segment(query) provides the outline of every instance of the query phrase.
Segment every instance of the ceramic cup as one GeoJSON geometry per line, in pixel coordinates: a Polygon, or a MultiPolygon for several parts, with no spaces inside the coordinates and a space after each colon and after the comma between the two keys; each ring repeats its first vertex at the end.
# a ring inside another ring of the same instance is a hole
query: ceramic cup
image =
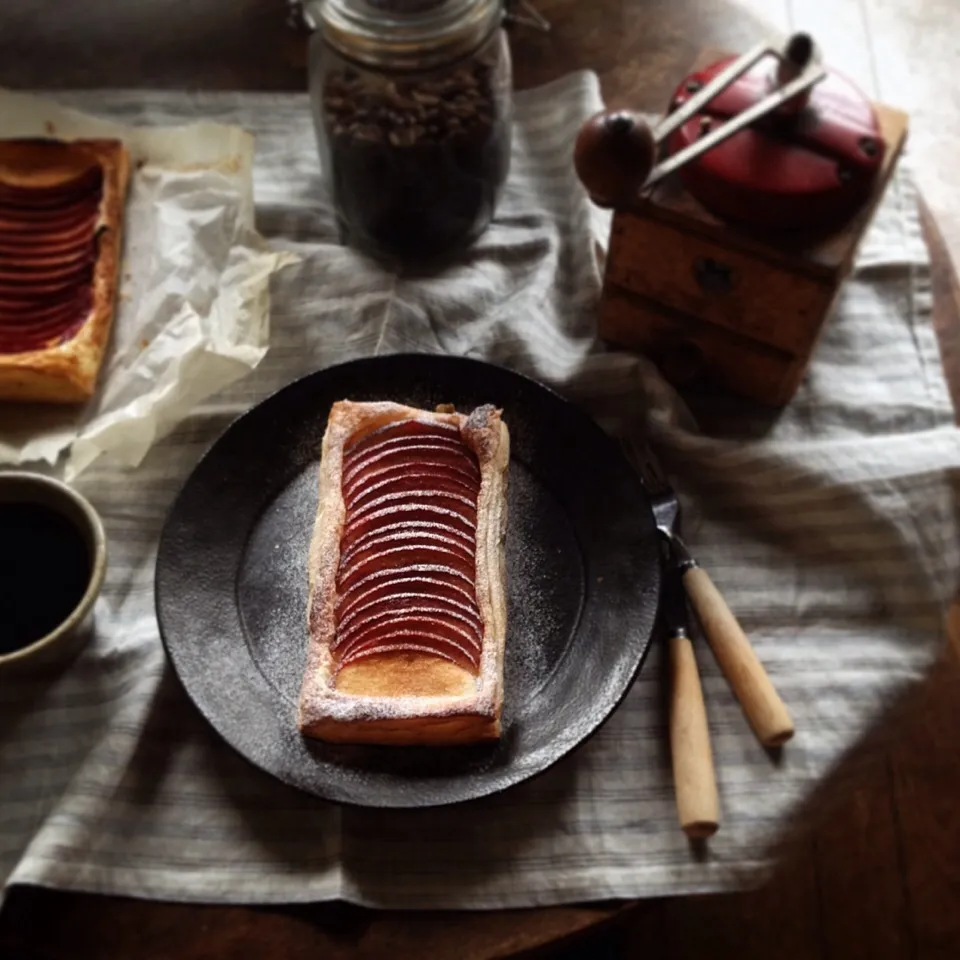
{"type": "MultiPolygon", "coordinates": [[[[91,634],[93,606],[104,582],[107,560],[106,537],[101,519],[91,504],[67,484],[43,475],[29,472],[0,472],[0,505],[21,504],[40,507],[60,515],[76,530],[87,549],[89,560],[89,576],[82,596],[70,612],[48,632],[31,643],[0,655],[0,677],[16,668],[31,667],[61,661],[76,654],[91,634]]],[[[56,555],[49,557],[49,567],[43,577],[57,577],[57,559],[56,555]]],[[[5,543],[0,531],[0,551],[14,548],[11,544],[5,543]]]]}

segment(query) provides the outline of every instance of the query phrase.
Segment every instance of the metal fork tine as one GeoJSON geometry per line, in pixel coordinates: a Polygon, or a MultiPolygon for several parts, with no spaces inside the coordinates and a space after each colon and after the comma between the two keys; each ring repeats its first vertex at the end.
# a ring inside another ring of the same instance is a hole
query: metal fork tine
{"type": "Polygon", "coordinates": [[[644,447],[644,464],[652,483],[657,487],[656,492],[660,493],[670,488],[666,477],[662,472],[659,464],[653,456],[649,448],[644,447]]]}
{"type": "Polygon", "coordinates": [[[638,473],[642,485],[650,500],[657,526],[668,542],[673,543],[676,537],[680,520],[680,505],[676,495],[658,463],[656,456],[643,438],[630,436],[626,438],[621,438],[621,446],[628,461],[638,473]]]}
{"type": "Polygon", "coordinates": [[[646,442],[631,436],[621,440],[621,444],[628,459],[639,472],[641,479],[649,494],[655,496],[669,490],[669,483],[652,452],[646,442]]]}
{"type": "Polygon", "coordinates": [[[646,489],[649,486],[644,467],[643,458],[636,441],[632,436],[620,437],[620,446],[627,460],[639,475],[642,483],[646,489]]]}

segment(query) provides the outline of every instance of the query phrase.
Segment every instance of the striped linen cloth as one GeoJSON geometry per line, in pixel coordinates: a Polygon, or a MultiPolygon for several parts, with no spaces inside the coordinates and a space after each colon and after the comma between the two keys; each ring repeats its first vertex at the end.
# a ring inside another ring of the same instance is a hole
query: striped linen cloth
{"type": "Polygon", "coordinates": [[[67,672],[42,680],[0,682],[0,875],[14,882],[174,900],[280,902],[339,898],[389,908],[489,908],[721,890],[756,877],[768,861],[770,845],[819,780],[867,730],[897,693],[921,676],[939,649],[943,611],[958,582],[960,450],[931,321],[929,269],[909,180],[899,175],[872,229],[799,394],[786,411],[764,415],[733,399],[702,409],[684,407],[643,359],[604,349],[595,341],[595,307],[601,283],[594,239],[604,239],[605,219],[589,206],[570,168],[571,143],[582,120],[601,105],[595,76],[580,73],[517,97],[516,143],[510,182],[495,224],[457,266],[434,278],[415,281],[377,271],[337,244],[330,209],[323,204],[308,105],[304,96],[84,93],[59,99],[131,123],[176,124],[200,117],[243,125],[257,134],[255,192],[260,232],[305,258],[274,280],[271,349],[255,373],[197,409],[131,473],[96,467],[77,482],[103,513],[113,551],[93,642],[67,672]],[[707,649],[698,648],[718,771],[723,827],[698,857],[677,828],[660,686],[661,658],[656,650],[625,703],[595,738],[546,774],[496,797],[446,810],[371,812],[327,804],[277,783],[226,748],[189,703],[164,659],[153,609],[154,552],[166,509],[200,455],[236,415],[295,377],[352,357],[410,349],[481,357],[536,375],[585,406],[612,432],[651,434],[683,495],[690,543],[738,614],[796,720],[797,734],[777,764],[759,747],[707,649]]]}

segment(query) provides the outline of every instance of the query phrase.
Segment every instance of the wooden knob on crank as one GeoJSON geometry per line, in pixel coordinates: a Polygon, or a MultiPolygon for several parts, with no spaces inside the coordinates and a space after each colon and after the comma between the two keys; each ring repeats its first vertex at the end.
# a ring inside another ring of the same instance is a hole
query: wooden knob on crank
{"type": "Polygon", "coordinates": [[[574,149],[574,164],[578,175],[594,202],[602,206],[613,207],[634,200],[654,167],[656,156],[656,147],[652,131],[643,117],[633,111],[619,110],[599,113],[585,122],[578,135],[574,149]]]}

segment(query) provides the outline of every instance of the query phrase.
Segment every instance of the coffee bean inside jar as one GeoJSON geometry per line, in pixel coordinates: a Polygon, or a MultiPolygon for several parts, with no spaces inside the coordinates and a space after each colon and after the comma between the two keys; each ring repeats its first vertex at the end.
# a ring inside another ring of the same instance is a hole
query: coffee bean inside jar
{"type": "Polygon", "coordinates": [[[313,86],[314,110],[323,167],[344,242],[378,258],[418,263],[447,259],[474,241],[491,221],[509,166],[511,138],[509,53],[501,30],[495,29],[476,50],[426,70],[375,69],[327,50],[320,81],[313,86]]]}

